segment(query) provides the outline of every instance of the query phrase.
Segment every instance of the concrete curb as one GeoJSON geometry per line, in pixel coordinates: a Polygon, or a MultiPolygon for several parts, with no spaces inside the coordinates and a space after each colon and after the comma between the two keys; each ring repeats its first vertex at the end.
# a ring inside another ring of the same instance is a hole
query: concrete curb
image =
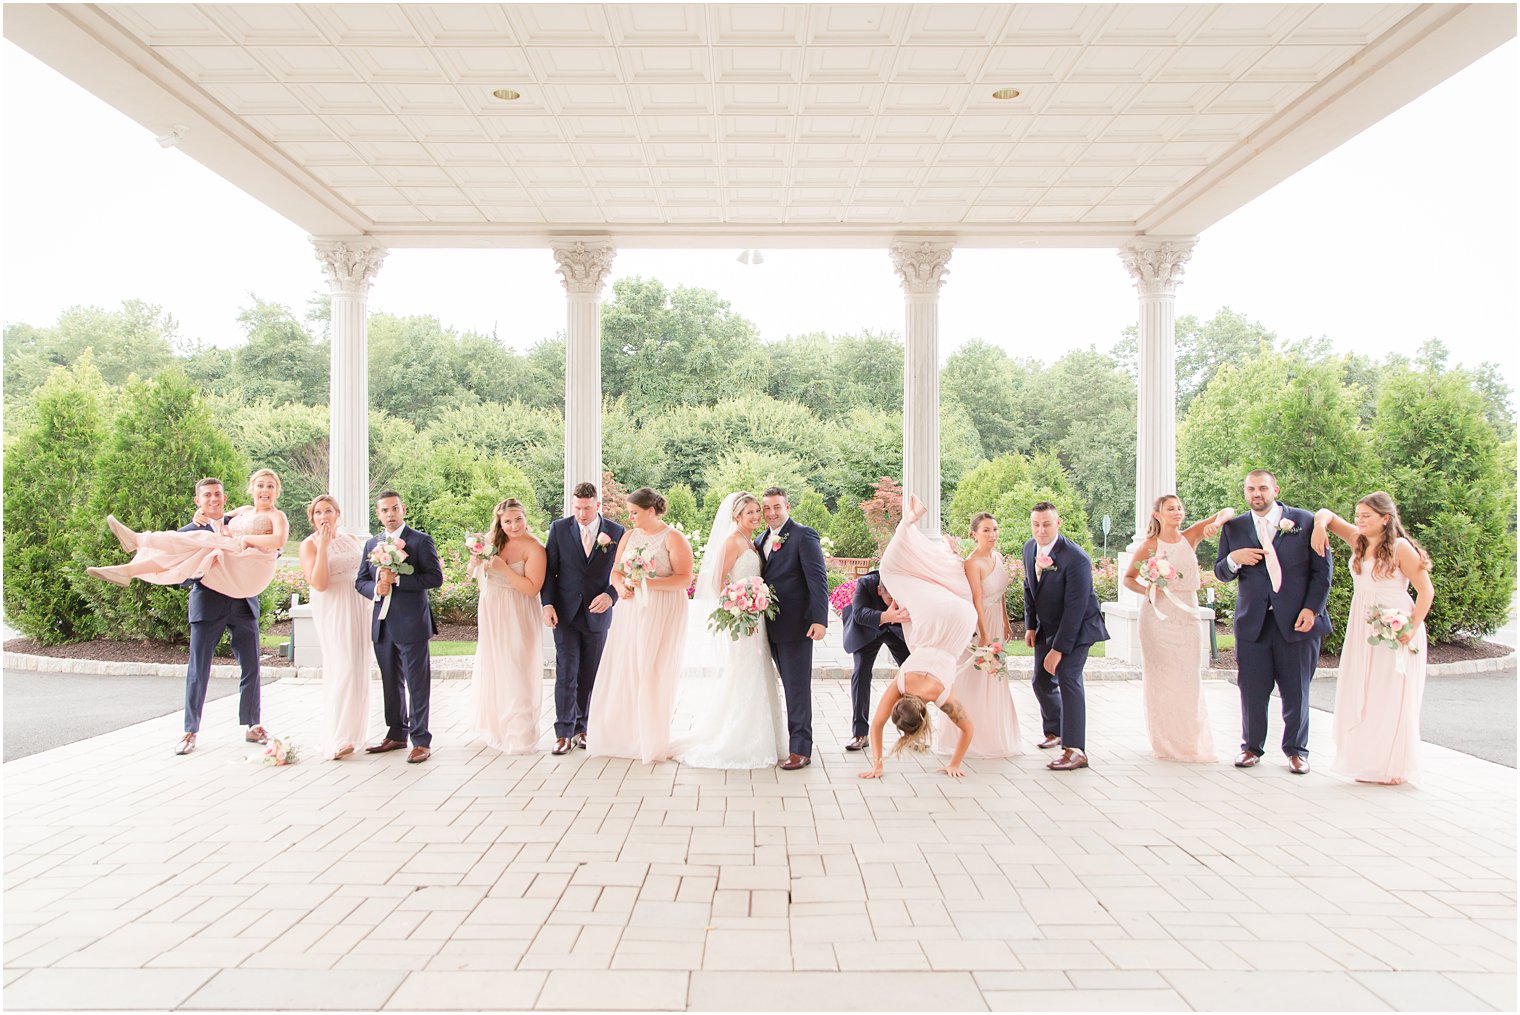
{"type": "MultiPolygon", "coordinates": [[[[184,664],[140,663],[41,656],[14,652],[4,652],[4,670],[23,672],[63,672],[92,675],[157,676],[182,676],[186,670],[184,664]]],[[[1427,668],[1427,677],[1459,676],[1500,672],[1513,665],[1516,655],[1510,655],[1432,665],[1427,668]]],[[[1140,680],[1141,669],[1125,663],[1099,658],[1090,660],[1084,674],[1086,681],[1140,680]]],[[[435,679],[469,679],[473,666],[473,656],[439,656],[432,661],[435,679]]],[[[275,679],[318,680],[321,676],[321,667],[264,666],[261,674],[275,679]]],[[[815,679],[849,680],[849,666],[825,664],[814,668],[815,679]]],[[[214,664],[211,675],[214,679],[236,679],[241,676],[237,664],[214,664]]],[[[1235,670],[1211,668],[1205,671],[1204,679],[1234,680],[1235,670]]],[[[877,667],[872,676],[876,681],[895,677],[896,669],[877,667]]],[[[1339,675],[1337,669],[1319,669],[1315,677],[1333,679],[1339,675]]],[[[1021,671],[1010,675],[1010,679],[1027,679],[1028,673],[1021,671]]],[[[545,666],[545,679],[554,679],[553,666],[545,666]]],[[[378,670],[371,669],[372,679],[378,679],[378,670]]]]}

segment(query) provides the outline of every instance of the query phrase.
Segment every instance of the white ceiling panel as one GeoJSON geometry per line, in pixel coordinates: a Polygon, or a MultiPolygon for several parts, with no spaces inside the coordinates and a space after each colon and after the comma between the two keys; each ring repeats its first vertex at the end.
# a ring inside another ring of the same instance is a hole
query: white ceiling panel
{"type": "Polygon", "coordinates": [[[881,228],[1038,228],[1041,237],[1113,223],[1129,228],[1158,209],[1199,198],[1199,180],[1231,172],[1307,122],[1345,133],[1344,118],[1321,111],[1392,60],[1416,61],[1420,46],[1459,16],[1484,17],[1481,5],[1299,4],[681,4],[128,4],[53,6],[59,30],[109,35],[129,73],[152,66],[166,89],[237,141],[192,157],[251,159],[325,208],[346,208],[354,221],[411,228],[433,222],[445,237],[483,228],[488,243],[544,227],[698,230],[722,225],[881,228]]]}

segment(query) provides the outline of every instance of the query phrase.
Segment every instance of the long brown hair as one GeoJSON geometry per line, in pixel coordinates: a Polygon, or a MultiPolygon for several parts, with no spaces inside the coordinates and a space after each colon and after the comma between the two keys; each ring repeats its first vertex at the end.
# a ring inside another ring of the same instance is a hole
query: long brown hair
{"type": "MultiPolygon", "coordinates": [[[[1397,568],[1395,554],[1397,540],[1403,538],[1411,544],[1419,555],[1422,569],[1429,569],[1431,562],[1429,555],[1422,545],[1404,530],[1396,505],[1390,494],[1383,491],[1376,491],[1358,500],[1358,506],[1364,506],[1384,518],[1384,533],[1374,553],[1372,577],[1391,577],[1397,568]]],[[[1358,531],[1354,546],[1355,554],[1352,563],[1353,572],[1360,575],[1362,560],[1367,551],[1369,540],[1358,531]]]]}
{"type": "Polygon", "coordinates": [[[1162,527],[1160,521],[1155,515],[1163,508],[1167,501],[1176,499],[1181,504],[1179,495],[1172,493],[1168,493],[1160,496],[1154,501],[1150,518],[1147,526],[1146,539],[1158,538],[1162,527]]]}
{"type": "Polygon", "coordinates": [[[925,751],[930,747],[931,725],[929,719],[927,703],[919,695],[905,694],[894,704],[890,719],[902,735],[891,749],[890,757],[903,750],[925,751]]]}
{"type": "Polygon", "coordinates": [[[517,498],[509,497],[499,502],[493,511],[492,521],[488,535],[495,551],[498,555],[508,543],[508,537],[501,523],[501,516],[503,512],[512,509],[523,511],[523,506],[517,498]]]}

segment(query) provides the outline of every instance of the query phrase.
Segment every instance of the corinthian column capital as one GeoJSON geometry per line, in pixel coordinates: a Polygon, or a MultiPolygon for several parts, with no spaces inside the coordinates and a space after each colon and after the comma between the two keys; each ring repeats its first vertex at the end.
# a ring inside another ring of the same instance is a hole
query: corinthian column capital
{"type": "Polygon", "coordinates": [[[568,293],[599,294],[610,272],[616,250],[608,239],[566,241],[553,247],[552,252],[565,289],[568,293]]]}
{"type": "Polygon", "coordinates": [[[334,292],[365,296],[387,253],[386,248],[376,241],[365,238],[339,239],[325,239],[313,237],[311,241],[323,269],[334,292]]]}
{"type": "Polygon", "coordinates": [[[1196,237],[1161,240],[1138,240],[1122,248],[1119,255],[1141,296],[1173,296],[1197,241],[1196,237]]]}
{"type": "Polygon", "coordinates": [[[948,274],[948,263],[953,251],[953,242],[941,240],[921,239],[903,239],[893,242],[890,252],[894,268],[906,293],[936,295],[948,274]]]}

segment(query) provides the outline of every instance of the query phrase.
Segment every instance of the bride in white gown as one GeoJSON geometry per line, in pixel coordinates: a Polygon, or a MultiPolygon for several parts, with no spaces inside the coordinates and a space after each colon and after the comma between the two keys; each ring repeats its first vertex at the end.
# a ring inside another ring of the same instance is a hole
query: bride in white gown
{"type": "Polygon", "coordinates": [[[778,678],[770,653],[763,616],[753,634],[735,640],[707,633],[707,621],[728,581],[761,575],[761,562],[751,537],[762,525],[761,507],[755,496],[743,491],[727,495],[716,513],[694,591],[681,695],[692,702],[693,728],[673,741],[673,756],[683,764],[694,767],[721,769],[753,769],[773,766],[786,755],[787,739],[778,689],[778,678]]]}

